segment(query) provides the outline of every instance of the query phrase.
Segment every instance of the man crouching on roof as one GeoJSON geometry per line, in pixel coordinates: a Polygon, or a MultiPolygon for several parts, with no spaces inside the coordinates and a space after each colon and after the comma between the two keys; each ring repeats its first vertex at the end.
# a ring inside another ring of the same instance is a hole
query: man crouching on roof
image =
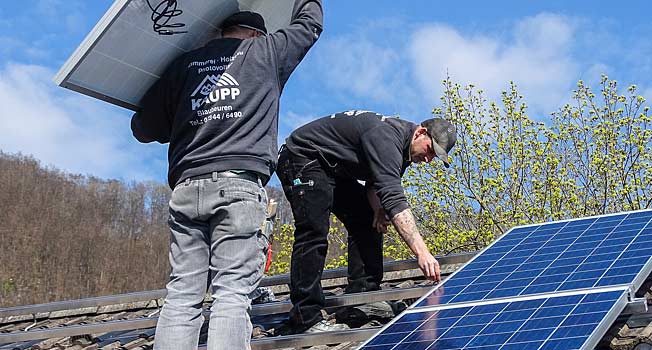
{"type": "Polygon", "coordinates": [[[293,306],[284,333],[314,332],[344,329],[342,324],[330,324],[324,320],[321,313],[325,300],[321,285],[321,278],[328,246],[329,217],[331,212],[343,223],[348,233],[348,293],[378,290],[383,276],[382,236],[391,222],[417,258],[419,267],[427,278],[440,281],[440,267],[421,237],[401,185],[401,178],[410,163],[431,162],[436,156],[448,167],[448,153],[456,142],[456,129],[450,122],[439,118],[428,119],[417,125],[411,122],[364,111],[350,111],[334,114],[311,122],[292,132],[280,150],[277,172],[285,194],[291,205],[296,226],[291,263],[291,299],[293,306]],[[367,182],[363,187],[358,180],[367,182]]]}

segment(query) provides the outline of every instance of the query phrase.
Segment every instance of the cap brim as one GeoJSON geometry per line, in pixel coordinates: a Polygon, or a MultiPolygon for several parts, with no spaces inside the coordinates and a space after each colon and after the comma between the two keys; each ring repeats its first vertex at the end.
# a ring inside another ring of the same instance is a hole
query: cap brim
{"type": "Polygon", "coordinates": [[[431,137],[432,141],[432,147],[436,154],[438,158],[442,160],[445,167],[448,168],[450,165],[447,152],[437,143],[435,139],[431,137]]]}

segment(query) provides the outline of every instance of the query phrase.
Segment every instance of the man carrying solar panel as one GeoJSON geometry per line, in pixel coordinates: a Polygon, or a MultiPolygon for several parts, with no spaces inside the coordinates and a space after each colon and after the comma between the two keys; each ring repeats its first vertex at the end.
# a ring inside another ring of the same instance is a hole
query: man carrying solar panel
{"type": "Polygon", "coordinates": [[[331,212],[337,216],[348,230],[348,293],[378,290],[383,276],[382,237],[390,221],[417,258],[420,269],[428,279],[440,281],[439,264],[429,251],[418,230],[401,185],[401,178],[410,163],[429,162],[438,156],[448,168],[448,153],[456,142],[456,129],[450,122],[439,118],[429,119],[419,124],[366,111],[351,111],[335,114],[311,122],[292,132],[280,150],[277,173],[283,186],[284,192],[291,205],[296,226],[291,261],[291,298],[293,305],[287,324],[279,333],[315,332],[342,329],[342,324],[330,324],[323,320],[321,311],[325,300],[320,282],[328,245],[329,217],[331,212]],[[357,180],[365,180],[365,186],[361,185],[357,180]]]}
{"type": "Polygon", "coordinates": [[[266,216],[267,195],[263,187],[275,169],[279,102],[281,92],[290,75],[322,32],[322,0],[296,0],[290,25],[268,35],[262,15],[251,12],[239,12],[224,20],[221,26],[223,37],[212,40],[202,47],[181,55],[171,63],[160,78],[147,92],[141,102],[142,109],[132,117],[132,133],[141,142],[169,143],[169,183],[172,189],[169,222],[171,233],[170,262],[172,269],[165,302],[158,321],[154,349],[196,349],[203,321],[202,306],[208,284],[214,301],[211,310],[208,335],[208,349],[234,350],[249,349],[252,327],[248,313],[250,306],[249,294],[255,290],[263,274],[268,240],[261,228],[266,216]]]}

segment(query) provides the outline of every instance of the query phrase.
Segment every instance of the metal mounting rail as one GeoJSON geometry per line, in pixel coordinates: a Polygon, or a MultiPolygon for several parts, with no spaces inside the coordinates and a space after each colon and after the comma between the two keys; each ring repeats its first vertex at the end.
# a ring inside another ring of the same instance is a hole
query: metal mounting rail
{"type": "MultiPolygon", "coordinates": [[[[415,287],[400,289],[394,289],[375,291],[360,293],[345,294],[340,296],[331,297],[327,297],[325,301],[325,307],[340,307],[344,306],[364,304],[378,301],[407,299],[418,298],[424,295],[434,287],[430,286],[423,286],[421,287],[415,287]]],[[[253,305],[250,314],[254,316],[266,315],[283,313],[291,311],[292,304],[288,301],[283,302],[276,302],[253,305]]],[[[210,313],[206,313],[207,317],[210,313]]]]}
{"type": "MultiPolygon", "coordinates": [[[[74,325],[49,329],[35,330],[0,334],[0,344],[50,338],[61,338],[79,335],[104,333],[118,331],[151,328],[155,327],[158,317],[127,320],[100,322],[92,324],[80,325],[74,325]]],[[[325,307],[335,307],[360,304],[377,301],[417,298],[423,295],[433,287],[426,286],[424,287],[417,287],[347,294],[337,296],[327,297],[325,307]]],[[[292,304],[288,301],[253,305],[251,314],[256,316],[283,313],[290,310],[292,304]]],[[[205,311],[204,316],[208,319],[211,311],[205,311]]]]}
{"type": "MultiPolygon", "coordinates": [[[[335,344],[347,342],[360,342],[368,339],[380,330],[381,327],[370,327],[368,328],[361,328],[342,331],[326,332],[311,334],[306,334],[287,336],[283,336],[255,339],[251,340],[251,346],[252,350],[265,350],[280,349],[295,348],[319,345],[328,344],[335,344]]],[[[199,346],[198,350],[206,350],[206,346],[199,346]]]]}
{"type": "MultiPolygon", "coordinates": [[[[406,260],[392,261],[383,264],[383,272],[390,272],[414,269],[418,269],[418,264],[416,259],[410,259],[406,260]]],[[[443,256],[435,256],[440,265],[449,265],[467,262],[477,254],[477,252],[473,252],[469,253],[454,254],[443,256]]],[[[267,286],[289,284],[290,282],[290,278],[289,274],[284,274],[282,275],[272,276],[265,278],[261,281],[260,286],[267,286]]],[[[338,268],[336,269],[325,270],[322,274],[322,280],[346,277],[347,275],[347,268],[338,268]]]]}
{"type": "MultiPolygon", "coordinates": [[[[288,336],[281,336],[256,339],[251,340],[251,350],[266,350],[296,348],[304,347],[327,344],[337,344],[347,342],[360,342],[368,339],[381,329],[381,327],[371,327],[367,328],[363,328],[340,331],[325,332],[310,334],[304,334],[288,336]]],[[[200,345],[197,350],[207,350],[206,345],[200,345]]]]}
{"type": "Polygon", "coordinates": [[[66,310],[113,305],[152,300],[165,297],[166,291],[163,289],[160,290],[146,291],[123,294],[64,301],[40,304],[4,308],[0,308],[0,318],[19,315],[26,315],[43,313],[66,310]]]}
{"type": "MultiPolygon", "coordinates": [[[[0,308],[0,318],[19,315],[28,315],[74,309],[140,302],[159,299],[165,297],[166,293],[165,289],[155,290],[115,295],[57,302],[4,308],[0,308]]],[[[384,272],[390,272],[419,268],[415,259],[388,262],[384,264],[384,272]]],[[[468,253],[454,254],[436,257],[441,265],[448,265],[466,262],[475,256],[476,252],[468,253]]],[[[290,281],[289,274],[280,275],[267,277],[262,279],[260,286],[268,286],[288,284],[290,281]]],[[[337,269],[325,270],[322,275],[322,279],[331,279],[335,278],[346,277],[347,273],[347,268],[339,268],[337,269]]]]}

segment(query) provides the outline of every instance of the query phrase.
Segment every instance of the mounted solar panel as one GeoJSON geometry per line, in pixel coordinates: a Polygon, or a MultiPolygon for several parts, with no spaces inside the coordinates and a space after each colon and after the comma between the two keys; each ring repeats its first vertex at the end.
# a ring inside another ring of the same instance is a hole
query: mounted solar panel
{"type": "Polygon", "coordinates": [[[650,247],[652,243],[652,210],[642,211],[517,227],[510,230],[423,298],[418,301],[416,307],[494,299],[616,285],[629,285],[636,291],[652,271],[650,247]]]}
{"type": "Polygon", "coordinates": [[[240,10],[250,10],[262,14],[265,19],[268,31],[273,32],[289,23],[293,7],[294,0],[208,0],[116,0],[95,27],[62,67],[55,77],[55,82],[59,85],[70,89],[129,109],[136,110],[140,100],[149,87],[157,80],[167,65],[180,54],[202,46],[216,31],[216,26],[229,15],[240,10]],[[157,32],[168,33],[162,36],[157,32]]]}
{"type": "Polygon", "coordinates": [[[550,350],[593,349],[606,331],[627,303],[628,288],[620,287],[597,291],[573,291],[553,296],[523,297],[507,301],[495,300],[487,301],[473,305],[468,304],[442,305],[432,308],[411,309],[384,327],[379,334],[365,343],[359,350],[455,350],[461,349],[478,350],[550,350]]]}
{"type": "Polygon", "coordinates": [[[592,349],[627,303],[629,294],[638,289],[652,270],[649,247],[652,242],[652,210],[633,212],[517,227],[509,231],[394,320],[360,348],[368,350],[455,350],[462,349],[485,350],[552,350],[592,349]]]}

